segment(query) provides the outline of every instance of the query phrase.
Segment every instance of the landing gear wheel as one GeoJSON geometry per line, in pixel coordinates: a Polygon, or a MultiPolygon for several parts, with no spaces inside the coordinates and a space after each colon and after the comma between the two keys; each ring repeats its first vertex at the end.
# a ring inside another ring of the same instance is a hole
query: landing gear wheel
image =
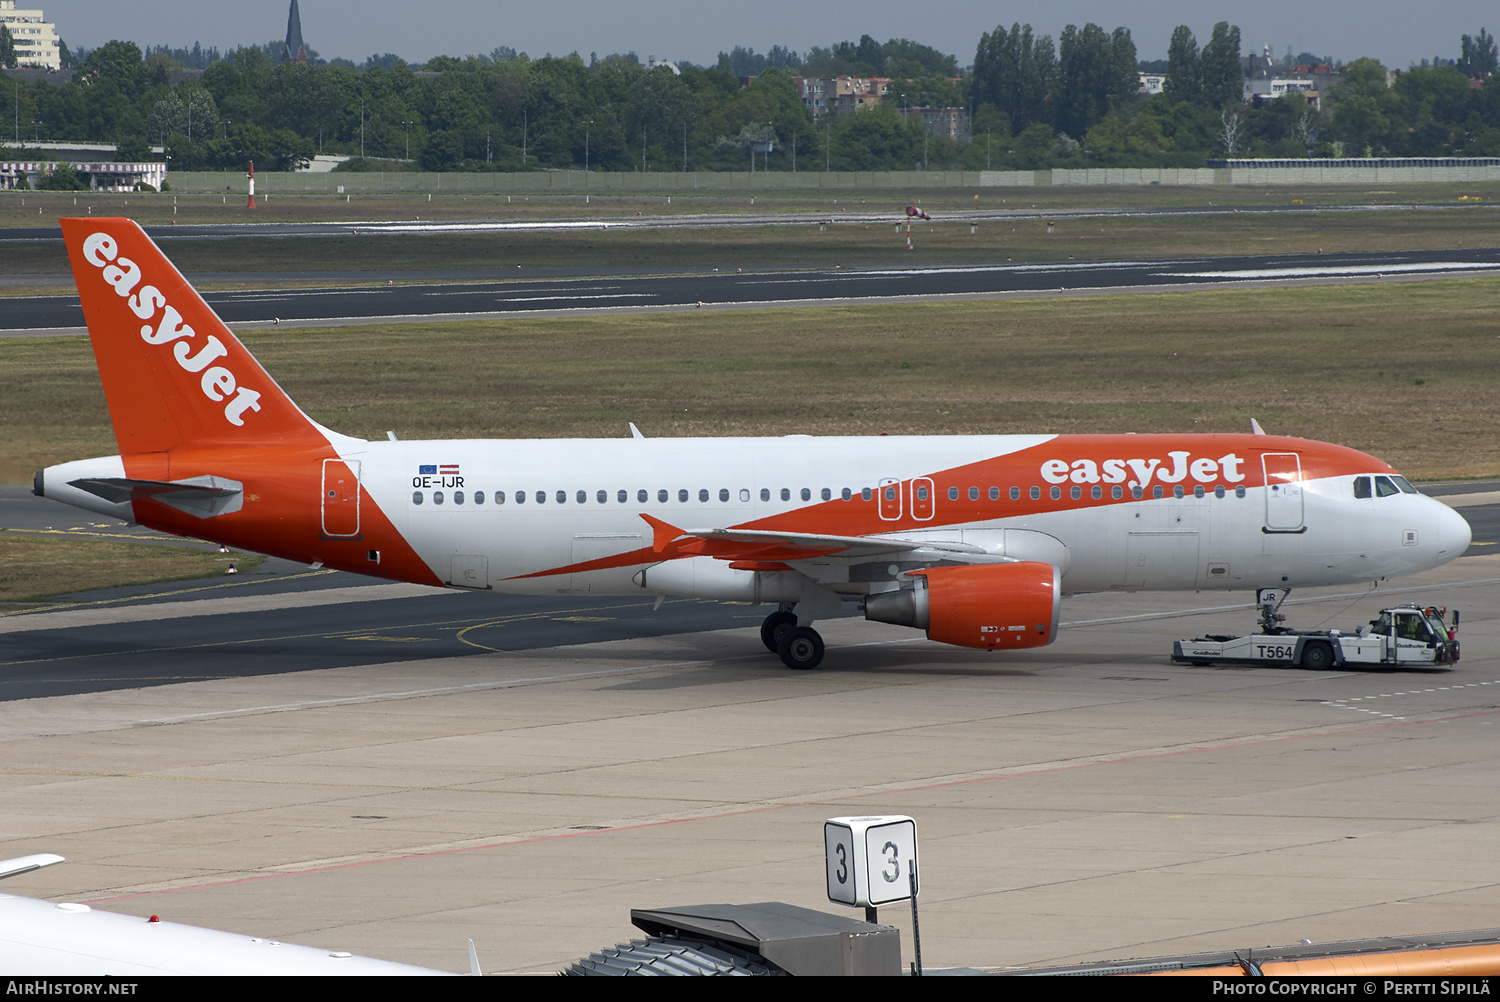
{"type": "Polygon", "coordinates": [[[1333,664],[1333,655],[1330,647],[1324,643],[1310,643],[1304,649],[1300,665],[1305,669],[1316,671],[1328,670],[1333,664]]]}
{"type": "Polygon", "coordinates": [[[796,627],[797,621],[795,614],[787,611],[778,611],[767,616],[761,627],[761,639],[766,648],[773,653],[779,653],[779,640],[783,632],[796,627]]]}
{"type": "Polygon", "coordinates": [[[820,664],[824,654],[824,643],[821,637],[815,630],[805,627],[793,627],[782,634],[779,643],[777,653],[786,666],[793,669],[804,670],[816,668],[820,664]]]}

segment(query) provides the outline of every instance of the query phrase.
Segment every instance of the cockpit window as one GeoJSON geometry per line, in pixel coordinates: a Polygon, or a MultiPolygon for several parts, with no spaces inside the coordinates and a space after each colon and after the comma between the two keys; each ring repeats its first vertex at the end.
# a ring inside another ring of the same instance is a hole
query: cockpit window
{"type": "Polygon", "coordinates": [[[1393,475],[1390,479],[1394,482],[1403,493],[1414,494],[1421,493],[1407,481],[1404,477],[1397,475],[1393,475]]]}
{"type": "Polygon", "coordinates": [[[1378,476],[1374,477],[1376,496],[1382,498],[1394,495],[1400,493],[1400,489],[1386,476],[1378,476]]]}
{"type": "Polygon", "coordinates": [[[1353,482],[1354,499],[1368,499],[1372,497],[1371,478],[1362,476],[1356,478],[1353,482]]]}

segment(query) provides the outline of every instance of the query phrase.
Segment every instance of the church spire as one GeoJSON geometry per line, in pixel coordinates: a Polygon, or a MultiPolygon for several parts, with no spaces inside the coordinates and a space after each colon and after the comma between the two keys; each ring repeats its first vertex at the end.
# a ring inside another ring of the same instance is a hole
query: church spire
{"type": "Polygon", "coordinates": [[[300,23],[300,16],[297,0],[291,0],[288,21],[283,62],[294,62],[301,65],[306,65],[307,61],[306,47],[303,41],[300,23]]]}

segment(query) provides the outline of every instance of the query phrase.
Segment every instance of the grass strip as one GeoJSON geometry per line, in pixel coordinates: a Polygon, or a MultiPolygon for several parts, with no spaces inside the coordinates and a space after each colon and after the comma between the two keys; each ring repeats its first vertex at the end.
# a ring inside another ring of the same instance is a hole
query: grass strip
{"type": "Polygon", "coordinates": [[[251,571],[264,560],[264,556],[239,553],[225,554],[181,546],[114,542],[59,536],[39,536],[13,530],[0,530],[0,602],[42,602],[48,597],[100,589],[193,579],[224,573],[232,560],[239,572],[251,571]]]}
{"type": "MultiPolygon", "coordinates": [[[[1374,453],[1416,479],[1500,475],[1493,416],[1500,412],[1500,304],[1493,277],[1408,283],[1012,300],[314,328],[249,333],[244,340],[283,387],[319,422],[348,434],[379,440],[391,428],[403,439],[623,437],[631,420],[649,436],[824,435],[1246,431],[1253,416],[1270,431],[1336,442],[1374,453]]],[[[37,467],[117,451],[86,338],[0,339],[0,482],[25,483],[37,467]]]]}

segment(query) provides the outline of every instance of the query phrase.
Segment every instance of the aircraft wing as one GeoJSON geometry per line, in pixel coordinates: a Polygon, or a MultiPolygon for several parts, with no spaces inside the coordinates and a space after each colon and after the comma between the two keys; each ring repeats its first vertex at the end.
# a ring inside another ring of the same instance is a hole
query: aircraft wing
{"type": "Polygon", "coordinates": [[[731,560],[782,562],[830,556],[859,558],[901,554],[921,550],[957,554],[987,554],[985,548],[956,541],[914,541],[882,536],[846,536],[771,530],[734,529],[682,529],[643,513],[642,518],[652,526],[654,533],[653,549],[658,553],[677,555],[696,554],[731,560]]]}

